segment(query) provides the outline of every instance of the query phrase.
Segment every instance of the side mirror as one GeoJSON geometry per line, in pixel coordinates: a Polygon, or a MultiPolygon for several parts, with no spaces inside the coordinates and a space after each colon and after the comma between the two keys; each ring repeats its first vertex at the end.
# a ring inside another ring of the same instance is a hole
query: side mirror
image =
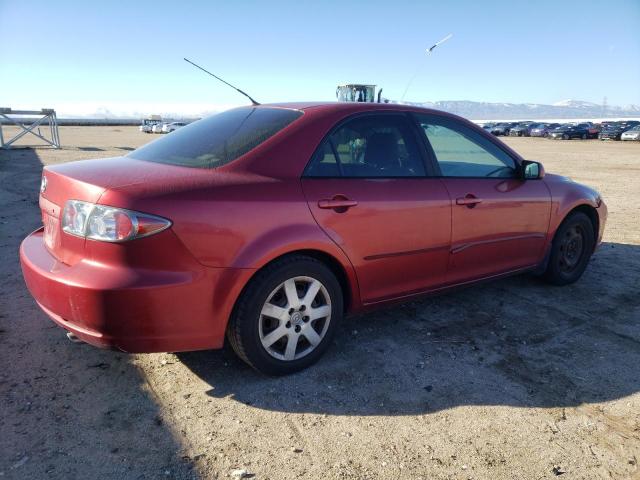
{"type": "Polygon", "coordinates": [[[536,179],[540,179],[544,177],[545,173],[544,168],[542,164],[538,162],[525,160],[521,164],[521,178],[524,180],[536,179]]]}

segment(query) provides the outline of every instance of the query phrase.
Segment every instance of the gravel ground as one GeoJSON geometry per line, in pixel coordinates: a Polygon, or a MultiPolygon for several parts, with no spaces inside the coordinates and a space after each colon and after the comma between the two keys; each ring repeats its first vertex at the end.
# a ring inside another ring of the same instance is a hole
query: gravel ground
{"type": "Polygon", "coordinates": [[[545,479],[640,478],[640,229],[637,196],[640,191],[640,143],[506,138],[506,142],[530,159],[542,161],[548,171],[564,174],[600,189],[611,211],[603,244],[581,281],[567,288],[550,287],[529,276],[515,277],[349,319],[342,323],[331,350],[316,366],[287,378],[268,378],[255,373],[226,350],[177,354],[127,355],[70,343],[36,306],[22,281],[17,254],[20,239],[39,226],[38,189],[41,166],[74,160],[120,155],[152,138],[131,127],[61,127],[62,151],[45,148],[0,151],[0,256],[2,263],[0,309],[0,477],[22,479],[115,478],[119,479],[194,478],[228,478],[240,468],[255,479],[545,479]]]}

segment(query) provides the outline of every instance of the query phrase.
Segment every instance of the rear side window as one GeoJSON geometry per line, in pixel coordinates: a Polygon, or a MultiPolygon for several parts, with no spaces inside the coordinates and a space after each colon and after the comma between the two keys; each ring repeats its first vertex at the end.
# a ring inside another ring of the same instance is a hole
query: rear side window
{"type": "Polygon", "coordinates": [[[304,174],[309,177],[345,177],[349,178],[412,177],[425,176],[425,170],[414,133],[404,116],[394,115],[366,115],[348,121],[329,136],[317,150],[304,174]]]}
{"type": "Polygon", "coordinates": [[[199,120],[175,131],[168,135],[131,152],[128,156],[137,159],[159,163],[198,168],[215,168],[228,163],[247,153],[280,131],[302,115],[301,111],[289,109],[262,107],[244,107],[231,110],[199,120]]]}

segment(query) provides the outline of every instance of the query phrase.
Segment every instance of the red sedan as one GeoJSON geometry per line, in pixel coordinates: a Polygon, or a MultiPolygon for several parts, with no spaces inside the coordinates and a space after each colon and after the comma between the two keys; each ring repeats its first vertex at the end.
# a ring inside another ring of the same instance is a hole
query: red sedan
{"type": "Polygon", "coordinates": [[[598,192],[563,177],[547,174],[539,163],[527,161],[497,139],[466,120],[438,111],[391,104],[336,103],[263,105],[234,109],[199,121],[135,150],[125,157],[76,162],[44,168],[40,199],[44,226],[24,239],[19,253],[27,287],[43,310],[70,334],[90,344],[133,352],[181,351],[222,347],[226,337],[241,358],[258,370],[271,374],[290,373],[314,363],[326,349],[343,315],[490,278],[531,271],[560,286],[580,278],[602,237],[607,209],[598,192]]]}

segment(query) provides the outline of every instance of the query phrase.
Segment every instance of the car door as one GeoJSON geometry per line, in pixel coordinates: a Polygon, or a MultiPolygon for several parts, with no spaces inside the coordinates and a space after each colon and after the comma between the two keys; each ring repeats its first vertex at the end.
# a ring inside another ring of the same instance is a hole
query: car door
{"type": "Polygon", "coordinates": [[[448,193],[440,179],[427,176],[424,151],[417,128],[404,113],[377,113],[355,116],[341,123],[327,136],[314,155],[302,179],[303,189],[310,209],[318,224],[344,251],[353,265],[357,275],[361,297],[365,303],[371,303],[422,291],[444,283],[450,246],[451,220],[451,203],[448,193]]]}
{"type": "Polygon", "coordinates": [[[458,283],[490,276],[535,265],[542,261],[550,216],[551,204],[550,192],[542,180],[522,180],[519,175],[518,162],[496,142],[462,122],[448,117],[433,115],[415,115],[435,165],[452,199],[452,242],[447,277],[448,283],[458,283]]]}

